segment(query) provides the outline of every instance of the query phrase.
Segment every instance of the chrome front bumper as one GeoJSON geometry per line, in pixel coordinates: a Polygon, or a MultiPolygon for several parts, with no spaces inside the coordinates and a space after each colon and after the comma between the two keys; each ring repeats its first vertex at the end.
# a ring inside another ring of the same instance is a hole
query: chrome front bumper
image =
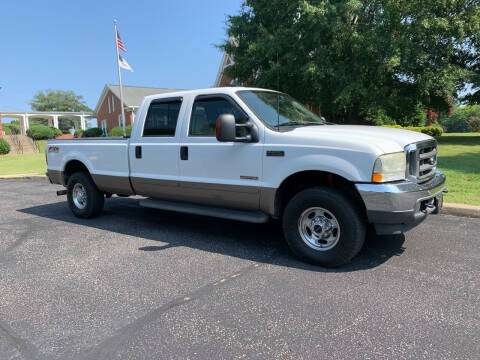
{"type": "Polygon", "coordinates": [[[378,234],[391,234],[403,232],[417,225],[426,218],[428,214],[434,211],[432,203],[442,205],[440,200],[442,193],[446,191],[445,182],[446,178],[444,174],[437,170],[434,177],[428,181],[420,184],[408,180],[392,183],[383,184],[361,183],[355,185],[365,205],[369,222],[374,224],[378,234]]]}

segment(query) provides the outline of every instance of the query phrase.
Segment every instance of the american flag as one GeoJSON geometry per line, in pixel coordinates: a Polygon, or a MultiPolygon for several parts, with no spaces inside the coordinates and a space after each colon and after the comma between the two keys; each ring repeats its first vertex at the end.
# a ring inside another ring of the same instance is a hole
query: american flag
{"type": "Polygon", "coordinates": [[[117,41],[117,45],[119,49],[125,52],[127,52],[127,50],[126,50],[120,37],[118,31],[117,31],[116,35],[117,41]]]}

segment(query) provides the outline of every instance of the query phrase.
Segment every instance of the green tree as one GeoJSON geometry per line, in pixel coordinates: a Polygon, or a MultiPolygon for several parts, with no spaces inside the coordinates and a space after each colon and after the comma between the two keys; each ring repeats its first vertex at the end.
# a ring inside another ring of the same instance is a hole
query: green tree
{"type": "Polygon", "coordinates": [[[3,126],[3,130],[4,130],[6,135],[17,135],[21,133],[20,125],[19,120],[11,120],[10,123],[6,123],[2,124],[3,126]]]}
{"type": "Polygon", "coordinates": [[[437,112],[449,112],[449,98],[457,97],[457,91],[473,76],[465,54],[471,51],[479,58],[474,45],[480,32],[480,0],[411,0],[407,1],[389,0],[292,0],[245,0],[239,14],[228,17],[227,23],[229,39],[221,47],[234,57],[234,64],[226,69],[227,74],[247,85],[278,89],[290,94],[299,100],[321,109],[321,113],[331,121],[354,123],[390,118],[403,125],[415,125],[423,120],[421,113],[433,109],[437,112]]]}
{"type": "Polygon", "coordinates": [[[439,121],[441,125],[445,127],[447,132],[469,132],[474,130],[469,124],[472,118],[476,118],[480,117],[480,105],[468,105],[461,107],[457,107],[450,116],[444,117],[439,121]]]}
{"type": "MultiPolygon", "coordinates": [[[[44,91],[40,91],[36,94],[34,96],[30,104],[33,110],[38,111],[51,111],[74,112],[79,112],[83,111],[88,112],[93,111],[84,103],[83,96],[75,94],[73,91],[55,90],[48,89],[44,91]]],[[[59,128],[64,133],[68,133],[75,123],[73,119],[68,119],[62,118],[59,122],[59,128]]],[[[35,124],[42,124],[41,119],[32,119],[35,124]]]]}

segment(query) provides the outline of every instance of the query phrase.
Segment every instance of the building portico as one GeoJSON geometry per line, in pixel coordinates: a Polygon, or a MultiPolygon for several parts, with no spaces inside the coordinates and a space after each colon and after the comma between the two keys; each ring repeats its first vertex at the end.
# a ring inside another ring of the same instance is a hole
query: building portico
{"type": "Polygon", "coordinates": [[[13,118],[18,119],[20,123],[21,132],[24,136],[29,128],[29,118],[36,118],[45,119],[48,121],[48,125],[59,129],[59,122],[62,118],[67,119],[73,119],[79,121],[79,126],[82,130],[86,130],[86,119],[91,118],[95,118],[94,114],[90,112],[55,112],[33,111],[0,111],[0,118],[13,118]]]}

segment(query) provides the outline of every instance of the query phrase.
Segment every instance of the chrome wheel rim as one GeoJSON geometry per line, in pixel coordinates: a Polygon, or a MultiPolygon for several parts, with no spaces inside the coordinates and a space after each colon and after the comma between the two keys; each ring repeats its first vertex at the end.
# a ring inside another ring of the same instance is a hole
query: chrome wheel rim
{"type": "Polygon", "coordinates": [[[336,246],[340,238],[340,228],[337,218],[329,211],[320,207],[313,207],[304,211],[299,218],[298,225],[298,229],[303,241],[310,247],[316,250],[321,251],[329,250],[336,246]]]}
{"type": "Polygon", "coordinates": [[[87,195],[85,187],[80,183],[76,183],[73,188],[72,195],[73,201],[76,207],[80,209],[84,209],[86,207],[87,203],[87,195]]]}

